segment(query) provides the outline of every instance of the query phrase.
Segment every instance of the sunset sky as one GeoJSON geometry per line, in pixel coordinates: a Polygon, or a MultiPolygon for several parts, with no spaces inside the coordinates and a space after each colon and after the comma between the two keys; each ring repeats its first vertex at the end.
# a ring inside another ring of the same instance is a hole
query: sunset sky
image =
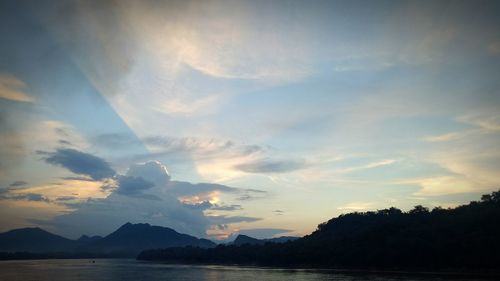
{"type": "Polygon", "coordinates": [[[213,239],[228,239],[241,232],[258,238],[286,235],[308,235],[318,224],[343,213],[381,209],[393,206],[409,211],[414,205],[453,207],[500,188],[500,8],[499,1],[122,1],[0,1],[0,232],[20,227],[37,226],[70,238],[86,235],[105,235],[127,222],[142,222],[171,227],[180,232],[213,239]]]}

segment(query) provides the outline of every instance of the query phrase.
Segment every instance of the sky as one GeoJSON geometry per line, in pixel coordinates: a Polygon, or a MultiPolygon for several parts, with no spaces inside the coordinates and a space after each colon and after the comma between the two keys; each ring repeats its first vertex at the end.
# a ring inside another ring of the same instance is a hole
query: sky
{"type": "Polygon", "coordinates": [[[320,223],[344,213],[370,211],[392,207],[408,210],[417,205],[448,208],[469,202],[500,188],[500,5],[497,1],[63,1],[5,1],[0,1],[0,213],[0,231],[36,226],[73,239],[85,235],[107,235],[126,222],[167,226],[184,233],[216,240],[232,239],[239,233],[260,238],[307,235],[320,223]]]}

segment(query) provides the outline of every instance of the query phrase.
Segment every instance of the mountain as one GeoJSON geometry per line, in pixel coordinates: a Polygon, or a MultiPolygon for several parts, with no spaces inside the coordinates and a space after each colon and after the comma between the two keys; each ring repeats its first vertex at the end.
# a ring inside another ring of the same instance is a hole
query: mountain
{"type": "Polygon", "coordinates": [[[236,238],[232,243],[234,245],[238,246],[246,244],[255,245],[261,245],[265,243],[265,241],[248,236],[247,235],[239,234],[236,238]]]}
{"type": "Polygon", "coordinates": [[[436,271],[459,270],[477,272],[500,272],[500,223],[500,191],[482,196],[481,201],[473,201],[466,205],[448,209],[436,208],[430,210],[422,206],[417,206],[406,213],[394,207],[374,212],[352,213],[339,216],[319,225],[316,231],[302,238],[286,243],[263,243],[257,239],[242,235],[231,245],[221,245],[210,249],[190,248],[175,248],[151,250],[139,253],[138,260],[157,260],[180,263],[241,264],[272,266],[306,266],[328,268],[346,268],[396,270],[436,271]]]}
{"type": "Polygon", "coordinates": [[[298,239],[299,237],[284,236],[275,238],[263,239],[259,239],[251,237],[246,235],[241,234],[236,237],[236,238],[231,244],[238,246],[246,244],[255,245],[262,245],[266,243],[284,243],[288,241],[292,241],[298,239]]]}
{"type": "Polygon", "coordinates": [[[92,243],[94,242],[102,239],[102,236],[97,235],[95,236],[91,236],[83,235],[75,241],[79,242],[77,243],[84,244],[92,243]]]}
{"type": "Polygon", "coordinates": [[[136,224],[126,223],[114,232],[104,237],[96,236],[90,237],[83,234],[78,240],[72,240],[51,233],[39,228],[27,228],[12,230],[4,233],[0,233],[0,252],[24,252],[42,254],[46,255],[32,255],[38,257],[89,257],[93,256],[100,257],[135,257],[140,251],[148,249],[190,246],[206,248],[211,247],[215,247],[216,244],[209,240],[205,239],[201,239],[185,234],[181,234],[170,228],[157,226],[152,226],[148,224],[136,224]]]}
{"type": "Polygon", "coordinates": [[[114,232],[101,239],[97,240],[78,249],[79,251],[97,253],[121,253],[128,256],[135,256],[141,251],[147,249],[176,247],[191,246],[205,248],[215,247],[217,245],[208,239],[201,239],[185,234],[181,234],[170,228],[157,226],[152,226],[148,224],[136,224],[126,223],[114,232]]]}
{"type": "Polygon", "coordinates": [[[0,252],[32,252],[36,253],[47,252],[59,252],[72,251],[75,246],[75,241],[53,234],[39,228],[25,228],[13,230],[0,234],[0,252]]]}

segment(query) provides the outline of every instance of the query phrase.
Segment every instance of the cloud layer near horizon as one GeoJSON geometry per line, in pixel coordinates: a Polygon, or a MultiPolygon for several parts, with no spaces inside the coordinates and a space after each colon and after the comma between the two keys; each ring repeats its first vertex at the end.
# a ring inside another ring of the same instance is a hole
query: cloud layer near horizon
{"type": "MultiPolygon", "coordinates": [[[[214,200],[219,193],[229,193],[242,194],[252,191],[215,184],[206,183],[192,184],[187,182],[171,181],[166,167],[157,161],[149,161],[145,163],[132,164],[125,175],[117,174],[111,166],[105,160],[94,155],[73,149],[58,149],[53,152],[39,152],[46,163],[62,167],[78,175],[88,176],[90,181],[102,182],[101,189],[111,192],[108,197],[100,199],[89,199],[78,204],[69,203],[75,210],[46,221],[36,221],[51,227],[57,231],[74,237],[80,234],[106,234],[126,222],[146,222],[156,225],[168,226],[180,232],[195,235],[199,237],[207,237],[206,231],[213,225],[224,225],[241,222],[251,222],[261,219],[252,217],[219,215],[204,215],[205,210],[216,210],[228,211],[241,210],[241,205],[232,205],[228,206],[216,204],[214,200]]],[[[49,200],[39,195],[29,193],[10,197],[14,199],[41,200],[49,200]]]]}

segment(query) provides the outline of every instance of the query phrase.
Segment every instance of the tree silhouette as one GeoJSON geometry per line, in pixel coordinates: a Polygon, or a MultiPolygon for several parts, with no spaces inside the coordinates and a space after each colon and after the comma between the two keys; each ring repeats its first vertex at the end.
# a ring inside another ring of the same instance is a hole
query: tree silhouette
{"type": "Polygon", "coordinates": [[[423,270],[439,270],[456,269],[465,270],[500,269],[500,212],[500,190],[483,196],[479,202],[475,201],[452,209],[437,207],[431,210],[420,205],[407,212],[394,208],[385,209],[374,212],[358,212],[341,215],[326,222],[319,224],[316,231],[300,239],[281,244],[269,243],[262,245],[220,245],[211,249],[189,248],[173,248],[143,251],[137,258],[147,260],[162,260],[171,262],[200,263],[250,264],[274,266],[294,266],[371,268],[423,270]]]}

